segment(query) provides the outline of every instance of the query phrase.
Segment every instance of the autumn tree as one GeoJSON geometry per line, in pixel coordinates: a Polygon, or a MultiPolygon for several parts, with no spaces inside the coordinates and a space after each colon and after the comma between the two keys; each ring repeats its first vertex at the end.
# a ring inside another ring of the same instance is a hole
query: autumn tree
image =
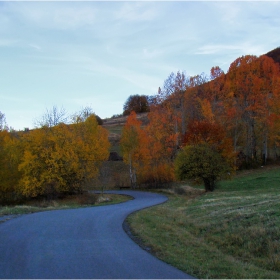
{"type": "MultiPolygon", "coordinates": [[[[146,170],[142,169],[143,178],[147,179],[156,165],[155,162],[162,162],[161,152],[169,150],[162,143],[168,143],[158,139],[167,139],[165,132],[173,139],[175,135],[175,148],[184,145],[193,147],[208,146],[219,155],[229,168],[233,169],[233,164],[236,160],[236,154],[243,151],[248,164],[254,161],[265,163],[271,149],[276,157],[280,146],[280,72],[279,65],[266,56],[257,57],[248,55],[239,58],[234,61],[226,74],[217,66],[213,67],[210,72],[210,80],[203,74],[190,77],[186,77],[184,73],[177,72],[177,74],[171,73],[164,82],[163,87],[159,88],[157,101],[149,114],[149,125],[145,128],[148,145],[146,149],[148,156],[143,166],[147,166],[146,170]],[[162,136],[156,136],[159,130],[162,136]]],[[[170,159],[169,155],[165,155],[165,159],[170,159]]]]}
{"type": "Polygon", "coordinates": [[[214,66],[216,67],[212,67],[210,71],[210,79],[211,81],[215,80],[224,75],[224,71],[218,66],[214,66]]]}
{"type": "Polygon", "coordinates": [[[177,156],[175,162],[175,172],[176,176],[179,180],[188,179],[200,179],[203,181],[206,191],[213,191],[217,180],[224,175],[228,173],[232,173],[234,170],[235,158],[235,154],[233,150],[232,140],[226,136],[226,132],[222,126],[210,120],[205,119],[203,120],[194,120],[188,124],[187,132],[184,137],[183,147],[177,156]]]}
{"type": "Polygon", "coordinates": [[[140,147],[142,158],[141,166],[139,168],[139,181],[144,184],[152,185],[153,187],[157,187],[162,184],[174,181],[174,171],[173,162],[177,149],[177,134],[174,128],[175,123],[173,115],[168,113],[168,108],[160,106],[155,108],[148,114],[149,124],[145,128],[145,136],[140,147]]]}
{"type": "Polygon", "coordinates": [[[5,113],[4,115],[0,110],[0,131],[7,130],[8,128],[6,121],[5,113]]]}
{"type": "Polygon", "coordinates": [[[185,132],[186,114],[187,113],[186,106],[185,92],[189,87],[190,82],[189,77],[188,78],[184,72],[177,71],[176,75],[172,72],[164,82],[163,89],[159,88],[158,94],[159,96],[159,103],[164,106],[167,106],[167,102],[169,104],[168,107],[172,110],[172,114],[176,117],[174,117],[175,125],[174,123],[175,133],[179,133],[181,127],[182,134],[186,133],[185,132]]]}
{"type": "Polygon", "coordinates": [[[98,125],[95,116],[90,116],[85,121],[76,124],[68,125],[61,123],[53,127],[49,127],[45,126],[39,129],[32,130],[24,135],[24,155],[21,163],[18,168],[23,173],[19,186],[19,191],[26,197],[46,196],[51,197],[55,195],[82,192],[85,183],[92,178],[98,175],[99,167],[102,162],[108,159],[109,151],[109,144],[107,131],[98,125]]]}
{"type": "Polygon", "coordinates": [[[184,137],[183,145],[190,145],[195,146],[202,143],[207,143],[212,146],[216,149],[224,155],[222,156],[228,157],[231,161],[235,155],[231,138],[227,137],[226,132],[224,127],[219,124],[206,119],[199,121],[193,121],[188,124],[187,132],[184,137]]]}
{"type": "Polygon", "coordinates": [[[22,153],[19,136],[15,132],[9,131],[5,116],[4,114],[0,112],[0,202],[7,203],[13,202],[19,197],[16,193],[16,189],[21,175],[18,169],[19,164],[21,159],[22,153]]]}
{"type": "Polygon", "coordinates": [[[22,156],[22,151],[19,138],[16,134],[6,131],[8,130],[0,131],[0,199],[3,203],[7,203],[15,201],[19,197],[16,192],[18,183],[20,179],[21,175],[18,169],[19,164],[22,156]]]}
{"type": "Polygon", "coordinates": [[[141,151],[141,147],[142,143],[140,142],[144,139],[143,135],[143,131],[141,128],[141,121],[138,120],[136,114],[133,110],[128,117],[125,125],[122,132],[120,144],[123,157],[125,163],[129,164],[129,170],[131,185],[134,189],[136,187],[137,177],[137,168],[142,156],[141,151]]]}
{"type": "Polygon", "coordinates": [[[148,96],[144,95],[140,95],[136,94],[138,95],[133,95],[129,96],[125,103],[123,107],[123,115],[128,115],[133,111],[136,113],[141,113],[148,112],[149,110],[149,103],[148,96]]]}
{"type": "Polygon", "coordinates": [[[34,121],[35,128],[36,127],[41,127],[45,126],[48,127],[52,127],[57,125],[60,123],[67,123],[69,118],[69,117],[66,111],[63,107],[59,108],[56,106],[54,106],[50,109],[46,109],[46,111],[42,116],[42,117],[34,121]]]}
{"type": "Polygon", "coordinates": [[[228,128],[231,129],[235,144],[235,147],[240,146],[245,148],[243,150],[245,154],[247,162],[260,160],[262,154],[265,162],[267,155],[267,146],[269,135],[269,123],[268,125],[269,116],[273,113],[275,101],[279,100],[279,65],[275,63],[272,59],[265,56],[258,57],[254,56],[242,56],[232,63],[226,76],[225,85],[222,100],[225,110],[224,116],[228,123],[228,128]]]}
{"type": "Polygon", "coordinates": [[[97,115],[96,115],[91,107],[87,106],[85,107],[84,107],[79,111],[75,113],[71,116],[70,117],[72,123],[77,123],[86,121],[86,119],[92,115],[94,115],[96,118],[98,125],[102,125],[103,123],[102,119],[97,115]]]}
{"type": "Polygon", "coordinates": [[[70,140],[71,138],[69,129],[63,124],[51,129],[45,127],[33,130],[24,136],[24,154],[22,162],[19,167],[20,170],[23,174],[22,178],[20,182],[19,191],[26,197],[49,196],[54,196],[64,191],[73,192],[75,191],[75,182],[70,182],[72,178],[70,180],[71,174],[75,174],[75,163],[77,159],[73,150],[70,146],[70,140]]]}
{"type": "Polygon", "coordinates": [[[108,139],[108,131],[98,124],[97,119],[95,115],[90,115],[85,121],[71,126],[74,135],[75,143],[75,150],[78,156],[79,160],[79,165],[83,173],[84,182],[92,179],[98,175],[99,169],[103,162],[108,160],[109,156],[110,143],[108,139]]]}

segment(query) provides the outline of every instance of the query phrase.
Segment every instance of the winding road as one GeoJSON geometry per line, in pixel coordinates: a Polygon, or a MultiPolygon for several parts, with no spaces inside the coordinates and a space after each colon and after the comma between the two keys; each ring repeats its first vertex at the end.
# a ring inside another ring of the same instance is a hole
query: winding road
{"type": "Polygon", "coordinates": [[[134,199],[123,203],[113,205],[66,210],[57,210],[24,215],[0,224],[0,278],[33,279],[55,279],[129,279],[175,279],[192,278],[191,276],[159,260],[141,248],[129,238],[123,229],[122,225],[126,217],[132,212],[167,201],[165,196],[152,193],[135,191],[113,191],[109,193],[127,194],[134,197],[134,199]]]}

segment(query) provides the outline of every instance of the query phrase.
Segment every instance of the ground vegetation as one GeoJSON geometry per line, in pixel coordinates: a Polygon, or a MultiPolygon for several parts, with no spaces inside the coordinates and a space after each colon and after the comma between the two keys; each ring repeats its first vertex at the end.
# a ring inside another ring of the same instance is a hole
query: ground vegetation
{"type": "Polygon", "coordinates": [[[280,237],[279,186],[280,171],[279,166],[269,166],[258,169],[238,172],[234,179],[220,182],[215,192],[203,192],[203,185],[189,186],[190,181],[171,189],[165,189],[157,190],[170,197],[167,203],[132,214],[127,221],[130,226],[130,230],[137,240],[141,240],[142,247],[164,261],[173,265],[191,275],[200,279],[210,278],[215,279],[278,279],[280,275],[279,241],[280,237]]]}

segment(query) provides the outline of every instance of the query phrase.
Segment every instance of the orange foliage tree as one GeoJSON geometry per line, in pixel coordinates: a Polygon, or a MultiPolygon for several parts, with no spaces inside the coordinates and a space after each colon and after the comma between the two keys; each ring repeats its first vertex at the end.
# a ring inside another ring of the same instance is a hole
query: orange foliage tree
{"type": "Polygon", "coordinates": [[[141,182],[156,187],[164,183],[170,182],[174,180],[174,171],[173,160],[174,160],[177,148],[177,142],[178,134],[175,129],[176,123],[175,116],[168,113],[168,108],[163,108],[159,106],[152,109],[148,116],[149,122],[145,129],[146,135],[146,141],[141,150],[145,154],[144,161],[142,165],[140,177],[141,177],[141,182]]]}
{"type": "Polygon", "coordinates": [[[227,137],[225,129],[220,125],[216,123],[212,122],[208,120],[202,120],[200,121],[194,121],[189,123],[187,132],[184,137],[183,145],[186,146],[186,145],[195,146],[201,144],[207,143],[218,151],[227,161],[229,165],[233,166],[236,153],[235,154],[231,138],[227,137]]]}
{"type": "Polygon", "coordinates": [[[122,132],[120,143],[122,153],[124,162],[129,165],[129,170],[131,185],[131,187],[135,188],[137,183],[137,174],[139,174],[139,168],[145,156],[144,147],[146,147],[145,142],[145,138],[144,132],[141,128],[141,121],[138,120],[136,114],[133,110],[128,117],[125,125],[122,132]]]}
{"type": "Polygon", "coordinates": [[[178,179],[201,179],[203,180],[206,191],[213,191],[217,180],[226,174],[229,174],[235,170],[235,154],[233,150],[232,140],[226,136],[226,133],[222,126],[209,120],[195,121],[189,122],[187,132],[184,138],[183,144],[184,146],[176,157],[175,168],[176,175],[178,179]]]}
{"type": "Polygon", "coordinates": [[[264,164],[267,157],[267,147],[270,136],[269,127],[269,116],[275,112],[275,105],[279,106],[279,80],[280,76],[279,65],[275,63],[272,59],[265,56],[258,57],[254,56],[244,56],[237,59],[232,63],[226,76],[225,85],[222,96],[222,100],[225,111],[224,115],[226,118],[228,126],[232,131],[232,135],[235,139],[235,146],[243,147],[247,161],[263,158],[264,164]]]}
{"type": "Polygon", "coordinates": [[[216,151],[230,169],[234,169],[232,164],[237,162],[238,151],[245,155],[246,162],[250,164],[262,160],[265,164],[269,151],[273,150],[277,156],[277,149],[280,144],[280,72],[279,65],[266,56],[257,57],[248,55],[240,57],[233,62],[226,74],[218,67],[212,67],[209,81],[203,74],[187,78],[183,73],[172,74],[165,80],[163,89],[159,88],[159,93],[156,105],[152,107],[149,116],[149,123],[145,129],[146,143],[143,139],[137,149],[138,153],[142,155],[141,163],[138,167],[138,177],[143,182],[159,182],[167,177],[172,179],[173,165],[178,148],[180,145],[194,147],[198,146],[211,154],[209,148],[216,151]]]}
{"type": "Polygon", "coordinates": [[[174,180],[174,174],[173,161],[175,156],[177,145],[176,147],[177,135],[174,129],[175,122],[172,116],[168,112],[159,106],[157,107],[153,107],[148,115],[149,123],[146,127],[141,128],[141,122],[137,118],[135,112],[132,112],[128,118],[123,130],[121,140],[121,147],[124,160],[129,166],[132,187],[136,187],[136,183],[140,184],[151,185],[156,187],[163,183],[169,182],[174,180]]]}

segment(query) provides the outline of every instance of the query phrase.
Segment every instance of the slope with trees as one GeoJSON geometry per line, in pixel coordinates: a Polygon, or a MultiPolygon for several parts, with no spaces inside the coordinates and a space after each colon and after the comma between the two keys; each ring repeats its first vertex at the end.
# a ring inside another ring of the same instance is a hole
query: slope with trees
{"type": "MultiPolygon", "coordinates": [[[[204,74],[188,76],[183,72],[171,73],[160,88],[156,96],[130,96],[124,106],[125,115],[118,119],[102,120],[95,115],[89,107],[69,117],[63,108],[59,110],[55,107],[48,111],[37,124],[38,128],[29,132],[16,133],[9,131],[4,114],[0,114],[1,127],[0,138],[0,163],[3,168],[1,175],[2,181],[0,186],[3,193],[12,193],[17,192],[30,196],[46,194],[46,186],[59,192],[78,191],[87,180],[98,175],[99,163],[108,159],[109,145],[107,132],[100,125],[110,130],[110,138],[114,133],[114,149],[121,143],[124,160],[128,164],[133,186],[143,184],[156,187],[175,180],[175,159],[181,151],[200,146],[210,148],[220,155],[230,169],[254,167],[278,159],[280,151],[280,72],[278,60],[279,48],[259,57],[248,55],[240,57],[231,63],[226,74],[217,66],[211,68],[209,78],[204,74]],[[14,182],[9,181],[5,176],[8,172],[13,175],[14,182]],[[142,115],[135,114],[145,111],[142,115]],[[41,170],[42,174],[36,175],[41,170]],[[121,131],[125,122],[125,128],[121,131]],[[38,187],[38,183],[43,190],[38,187]]],[[[215,180],[224,174],[219,174],[215,180]]]]}
{"type": "MultiPolygon", "coordinates": [[[[267,55],[257,56],[247,55],[238,58],[232,62],[226,74],[217,66],[211,69],[209,78],[203,74],[189,77],[183,72],[171,73],[164,82],[163,88],[159,88],[156,102],[151,106],[148,114],[149,122],[145,128],[148,145],[145,149],[147,154],[144,166],[148,166],[145,174],[144,167],[139,173],[139,182],[148,181],[152,170],[159,158],[162,165],[164,161],[171,171],[165,171],[160,175],[163,179],[165,174],[174,174],[173,163],[178,151],[186,146],[209,145],[220,154],[231,169],[259,166],[270,160],[278,158],[280,133],[280,73],[279,64],[267,55]],[[170,137],[165,137],[165,133],[170,137]]],[[[175,176],[169,176],[168,180],[172,181],[175,176]]],[[[153,179],[157,177],[154,172],[153,179]]]]}

